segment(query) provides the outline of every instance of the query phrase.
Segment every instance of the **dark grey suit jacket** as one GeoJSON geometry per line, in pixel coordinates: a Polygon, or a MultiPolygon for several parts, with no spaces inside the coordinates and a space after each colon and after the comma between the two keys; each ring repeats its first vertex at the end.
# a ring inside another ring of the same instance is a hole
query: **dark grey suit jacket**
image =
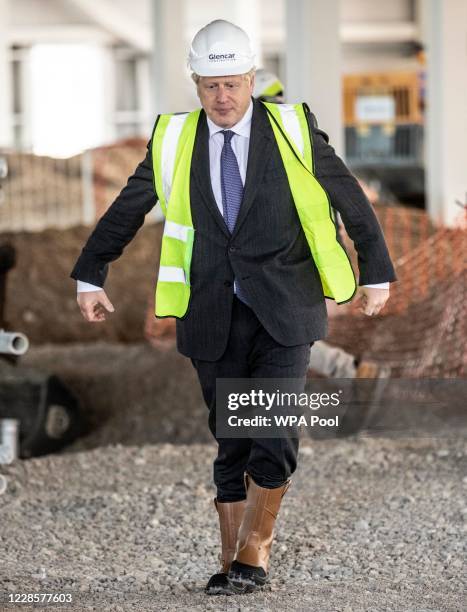
{"type": "MultiPolygon", "coordinates": [[[[250,305],[265,328],[276,341],[286,346],[304,344],[325,337],[327,329],[327,316],[321,282],[295,209],[282,160],[264,106],[255,101],[253,113],[244,196],[234,232],[230,234],[215,201],[210,180],[208,130],[205,113],[201,112],[192,159],[190,195],[195,238],[191,271],[191,299],[186,317],[177,321],[177,345],[180,352],[191,358],[213,361],[221,357],[226,347],[230,326],[234,279],[241,284],[250,305]]],[[[357,182],[329,144],[326,134],[318,129],[314,116],[310,112],[309,125],[313,142],[315,175],[328,194],[332,206],[340,213],[346,229],[357,249],[361,285],[395,280],[394,271],[381,230],[372,208],[357,182]]],[[[123,190],[100,220],[87,242],[71,274],[76,279],[103,287],[109,263],[119,257],[127,243],[132,239],[157,200],[154,191],[150,142],[146,158],[141,162],[123,190]]]]}

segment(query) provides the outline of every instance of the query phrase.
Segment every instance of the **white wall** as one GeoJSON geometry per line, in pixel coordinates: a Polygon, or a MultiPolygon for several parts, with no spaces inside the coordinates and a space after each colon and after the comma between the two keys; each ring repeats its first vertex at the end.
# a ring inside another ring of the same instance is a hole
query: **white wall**
{"type": "Polygon", "coordinates": [[[9,9],[9,0],[0,0],[0,101],[0,147],[9,147],[12,143],[12,119],[11,96],[11,86],[9,57],[9,43],[7,34],[10,20],[9,9]]]}
{"type": "Polygon", "coordinates": [[[106,141],[106,94],[102,77],[104,71],[105,51],[102,47],[86,45],[54,45],[38,45],[32,48],[30,61],[31,93],[31,142],[34,153],[58,157],[68,157],[88,148],[97,146],[106,141]]]}
{"type": "Polygon", "coordinates": [[[341,3],[341,14],[343,22],[361,22],[365,23],[372,22],[388,22],[407,21],[411,20],[413,12],[412,6],[413,4],[412,0],[392,0],[388,1],[374,0],[343,0],[341,3]]]}
{"type": "MultiPolygon", "coordinates": [[[[462,215],[462,209],[456,204],[456,200],[465,204],[467,193],[467,149],[466,145],[467,127],[467,2],[463,0],[426,0],[425,31],[428,55],[427,122],[427,174],[428,210],[434,219],[450,225],[456,225],[462,215]]],[[[465,211],[462,217],[465,223],[465,211]]]]}

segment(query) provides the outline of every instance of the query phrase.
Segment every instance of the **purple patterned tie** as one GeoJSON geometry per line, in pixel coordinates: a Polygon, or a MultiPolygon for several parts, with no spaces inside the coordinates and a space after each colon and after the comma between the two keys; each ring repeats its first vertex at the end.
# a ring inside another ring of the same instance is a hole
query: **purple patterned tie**
{"type": "MultiPolygon", "coordinates": [[[[222,132],[224,139],[224,143],[221,154],[221,187],[222,193],[223,215],[227,226],[231,234],[233,233],[243,197],[243,193],[244,189],[236,157],[231,146],[231,141],[235,133],[229,129],[222,132]]],[[[235,281],[235,292],[238,298],[246,304],[249,304],[237,281],[235,281]]]]}

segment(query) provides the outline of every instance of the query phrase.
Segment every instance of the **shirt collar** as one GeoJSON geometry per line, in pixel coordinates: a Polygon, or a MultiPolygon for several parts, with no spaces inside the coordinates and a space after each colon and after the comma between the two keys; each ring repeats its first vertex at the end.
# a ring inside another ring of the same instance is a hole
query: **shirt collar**
{"type": "MultiPolygon", "coordinates": [[[[240,120],[240,121],[229,129],[238,135],[248,138],[250,137],[252,115],[253,113],[253,103],[250,99],[250,103],[248,108],[244,115],[240,120]]],[[[221,127],[217,125],[206,115],[209,131],[210,138],[217,133],[226,129],[221,127]]]]}

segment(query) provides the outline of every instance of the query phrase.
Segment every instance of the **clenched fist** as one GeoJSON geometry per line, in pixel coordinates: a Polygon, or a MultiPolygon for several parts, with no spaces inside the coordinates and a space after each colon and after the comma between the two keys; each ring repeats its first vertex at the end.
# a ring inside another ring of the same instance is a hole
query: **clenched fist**
{"type": "Polygon", "coordinates": [[[360,289],[360,294],[359,298],[360,302],[360,311],[369,316],[373,316],[379,314],[379,313],[385,305],[390,295],[389,289],[382,289],[362,286],[360,289]]]}

